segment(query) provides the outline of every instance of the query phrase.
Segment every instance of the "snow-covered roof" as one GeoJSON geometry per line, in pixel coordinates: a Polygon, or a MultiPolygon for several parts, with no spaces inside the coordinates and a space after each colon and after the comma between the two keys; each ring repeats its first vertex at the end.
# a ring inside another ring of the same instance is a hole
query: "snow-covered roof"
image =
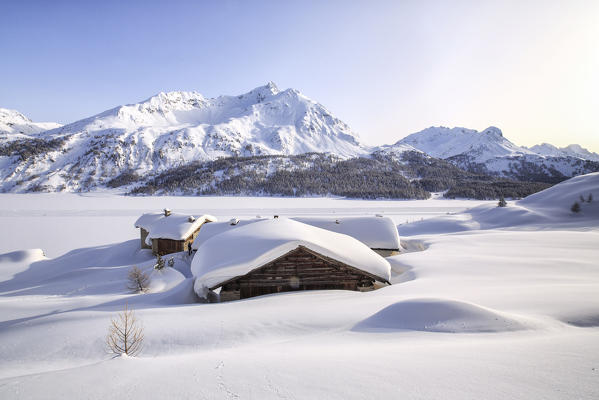
{"type": "Polygon", "coordinates": [[[241,220],[237,220],[237,224],[232,224],[231,221],[221,222],[216,222],[209,224],[202,228],[192,245],[192,249],[196,250],[206,241],[214,236],[230,230],[233,230],[252,223],[264,220],[264,218],[255,218],[257,219],[241,220]]]}
{"type": "MultiPolygon", "coordinates": [[[[351,236],[365,244],[372,249],[388,249],[398,250],[400,247],[400,240],[397,228],[392,220],[387,217],[371,217],[365,216],[363,217],[293,217],[291,219],[320,228],[351,236]]],[[[196,250],[206,241],[215,235],[263,220],[263,217],[258,219],[240,220],[235,226],[228,222],[221,222],[209,224],[201,230],[191,247],[196,250]]]]}
{"type": "Polygon", "coordinates": [[[351,236],[362,242],[372,249],[391,249],[398,250],[400,247],[400,240],[396,225],[389,217],[375,217],[361,216],[359,217],[297,217],[292,219],[300,222],[321,228],[351,236]]]}
{"type": "Polygon", "coordinates": [[[153,239],[161,238],[163,239],[182,240],[186,239],[205,222],[212,222],[217,220],[214,216],[208,215],[203,215],[199,217],[194,217],[187,214],[173,213],[166,217],[163,211],[162,213],[146,213],[139,217],[135,224],[135,228],[142,228],[148,231],[148,238],[153,239]]]}
{"type": "Polygon", "coordinates": [[[295,249],[301,245],[311,250],[373,275],[384,281],[390,281],[390,263],[359,241],[349,236],[322,229],[289,219],[280,218],[259,221],[216,235],[202,243],[192,262],[191,271],[196,278],[194,289],[199,296],[205,297],[209,289],[236,277],[242,276],[295,249]]]}

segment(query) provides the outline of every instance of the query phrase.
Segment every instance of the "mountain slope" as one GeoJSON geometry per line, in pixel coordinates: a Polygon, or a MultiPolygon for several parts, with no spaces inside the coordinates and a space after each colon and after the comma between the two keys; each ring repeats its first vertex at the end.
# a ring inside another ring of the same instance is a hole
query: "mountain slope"
{"type": "Polygon", "coordinates": [[[554,157],[574,157],[579,158],[584,160],[599,161],[599,154],[590,151],[577,144],[572,144],[565,147],[559,148],[548,143],[542,143],[542,144],[533,146],[528,149],[540,155],[554,157]]]}
{"type": "Polygon", "coordinates": [[[458,127],[451,128],[441,127],[431,127],[410,135],[397,142],[394,146],[409,145],[434,157],[446,159],[453,156],[468,153],[474,162],[484,162],[492,158],[508,156],[517,156],[535,153],[522,147],[519,147],[503,137],[501,130],[495,127],[490,127],[480,132],[474,130],[458,127]]]}
{"type": "Polygon", "coordinates": [[[48,130],[57,128],[61,126],[60,124],[51,122],[34,122],[22,114],[15,110],[0,108],[0,139],[5,140],[13,140],[26,137],[28,135],[36,134],[48,130]]]}
{"type": "Polygon", "coordinates": [[[431,156],[445,159],[459,167],[472,172],[495,175],[523,181],[537,181],[555,183],[570,177],[599,170],[599,164],[590,156],[586,157],[583,149],[576,145],[569,146],[570,152],[564,151],[539,153],[539,148],[527,148],[518,146],[506,139],[498,128],[491,127],[479,132],[475,130],[461,128],[432,127],[410,135],[402,139],[393,145],[385,148],[387,152],[399,152],[410,146],[431,156]]]}
{"type": "Polygon", "coordinates": [[[127,171],[134,171],[139,175],[153,174],[194,161],[209,161],[220,157],[264,155],[291,155],[317,151],[333,153],[345,158],[368,154],[368,150],[346,124],[333,116],[322,106],[293,89],[279,91],[273,82],[238,96],[223,96],[208,99],[196,92],[180,92],[160,93],[142,102],[118,107],[45,133],[34,145],[24,139],[7,147],[0,150],[1,187],[3,191],[54,190],[86,190],[103,185],[109,180],[127,171]]]}

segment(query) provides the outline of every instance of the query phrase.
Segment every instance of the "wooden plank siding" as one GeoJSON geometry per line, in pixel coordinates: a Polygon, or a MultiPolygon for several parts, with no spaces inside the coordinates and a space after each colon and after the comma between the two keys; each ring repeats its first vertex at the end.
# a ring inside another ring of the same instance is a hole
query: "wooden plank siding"
{"type": "Polygon", "coordinates": [[[241,299],[268,294],[304,290],[322,290],[329,289],[362,291],[373,290],[375,280],[386,282],[385,280],[331,258],[327,257],[302,246],[298,246],[297,248],[242,276],[234,278],[210,289],[213,290],[221,286],[221,301],[241,299]]]}
{"type": "MultiPolygon", "coordinates": [[[[195,230],[187,239],[183,240],[177,240],[158,238],[152,239],[152,251],[154,255],[161,254],[159,255],[164,255],[177,252],[187,251],[191,247],[201,228],[203,224],[195,230]]],[[[143,238],[143,232],[142,235],[143,238]]]]}

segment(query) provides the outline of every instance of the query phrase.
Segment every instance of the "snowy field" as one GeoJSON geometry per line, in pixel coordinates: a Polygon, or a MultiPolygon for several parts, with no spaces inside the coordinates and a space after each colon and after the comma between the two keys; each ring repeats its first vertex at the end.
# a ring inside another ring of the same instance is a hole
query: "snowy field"
{"type": "Polygon", "coordinates": [[[106,193],[79,194],[59,193],[44,193],[40,194],[0,194],[0,223],[3,228],[0,234],[0,253],[29,248],[42,248],[48,257],[56,257],[74,249],[125,241],[140,236],[133,224],[142,213],[159,211],[166,207],[178,212],[194,215],[210,214],[223,221],[234,217],[238,218],[271,217],[275,214],[282,216],[317,216],[330,215],[349,216],[382,214],[391,218],[398,224],[404,224],[440,215],[457,212],[489,201],[445,200],[382,201],[350,200],[331,198],[284,198],[262,197],[136,197],[122,196],[106,193]]]}
{"type": "Polygon", "coordinates": [[[107,194],[86,196],[63,194],[1,195],[0,292],[0,398],[91,398],[312,399],[599,399],[599,173],[573,179],[501,209],[493,202],[433,200],[423,201],[365,201],[330,199],[121,197],[107,194]],[[372,292],[326,291],[279,294],[220,304],[195,304],[187,255],[177,255],[175,271],[154,272],[151,294],[129,294],[125,289],[125,275],[132,264],[151,269],[152,258],[148,250],[139,250],[138,232],[131,226],[140,213],[165,208],[192,214],[210,213],[221,219],[261,216],[387,215],[396,222],[406,252],[388,259],[392,266],[392,285],[372,292]],[[135,309],[146,330],[145,349],[138,358],[111,358],[103,349],[109,321],[126,303],[135,309]],[[579,195],[593,194],[595,201],[583,204],[579,215],[569,211],[579,195]]]}

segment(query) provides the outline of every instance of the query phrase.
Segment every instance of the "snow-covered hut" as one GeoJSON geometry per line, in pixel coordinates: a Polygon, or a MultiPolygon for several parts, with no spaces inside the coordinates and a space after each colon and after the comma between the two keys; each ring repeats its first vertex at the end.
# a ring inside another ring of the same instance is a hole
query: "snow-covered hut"
{"type": "Polygon", "coordinates": [[[374,290],[376,282],[389,285],[390,267],[388,261],[354,238],[289,219],[279,218],[259,221],[223,232],[208,239],[201,244],[192,262],[191,270],[196,279],[194,288],[199,297],[208,298],[210,294],[220,290],[220,301],[240,299],[274,293],[302,290],[340,289],[362,291],[374,290]]]}
{"type": "Polygon", "coordinates": [[[399,254],[400,250],[400,240],[397,228],[394,222],[389,217],[375,216],[360,216],[358,217],[295,217],[294,220],[324,229],[351,236],[360,241],[379,254],[384,257],[399,254]]]}
{"type": "Polygon", "coordinates": [[[139,217],[135,223],[135,227],[140,229],[141,248],[151,248],[153,253],[162,255],[177,252],[189,250],[199,231],[203,224],[216,221],[216,218],[210,215],[203,215],[197,218],[186,214],[173,213],[166,208],[162,213],[146,213],[139,217]]]}
{"type": "MultiPolygon", "coordinates": [[[[361,216],[359,217],[293,217],[290,219],[320,228],[343,234],[348,235],[360,241],[382,256],[386,257],[400,253],[400,239],[397,228],[392,220],[389,217],[361,216]]],[[[215,235],[263,220],[263,218],[241,220],[235,219],[235,223],[230,222],[219,222],[208,225],[202,229],[193,243],[192,248],[196,250],[206,241],[215,235]]]]}

